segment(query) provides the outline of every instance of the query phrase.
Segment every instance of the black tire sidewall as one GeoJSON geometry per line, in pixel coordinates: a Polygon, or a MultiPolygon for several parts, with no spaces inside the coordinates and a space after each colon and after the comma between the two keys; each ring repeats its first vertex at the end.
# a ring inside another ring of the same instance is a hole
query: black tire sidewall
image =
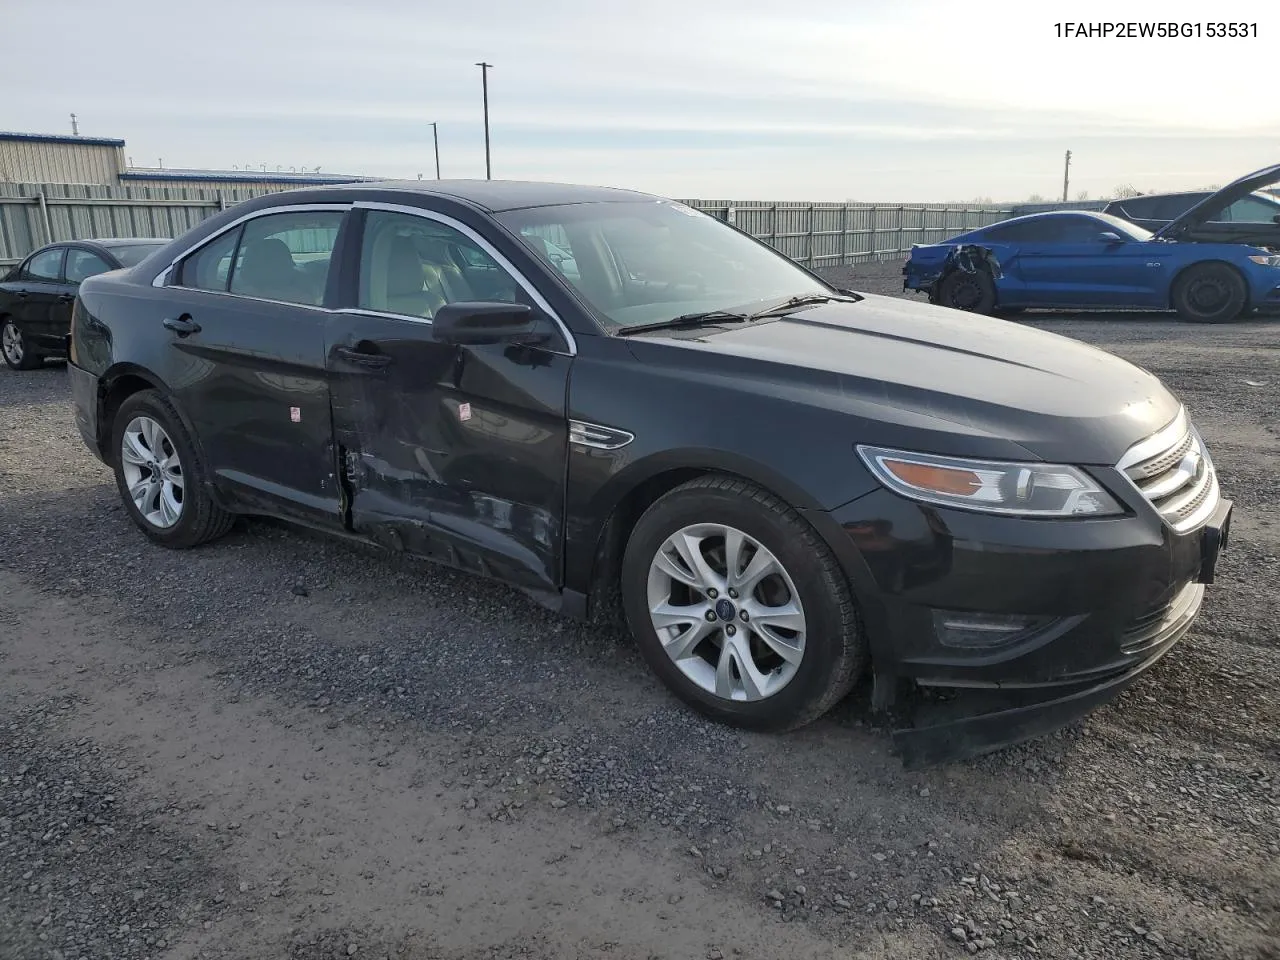
{"type": "Polygon", "coordinates": [[[134,522],[148,538],[159,544],[174,547],[186,547],[197,541],[197,533],[201,525],[201,498],[207,496],[202,490],[197,468],[199,461],[188,431],[170,404],[155,390],[144,390],[127,398],[118,409],[111,431],[111,460],[118,490],[126,510],[134,522]],[[123,471],[121,448],[125,426],[138,415],[147,416],[159,423],[173,444],[183,468],[183,508],[178,522],[168,529],[161,529],[152,525],[141,515],[129,494],[123,471]]]}
{"type": "Polygon", "coordinates": [[[979,270],[972,275],[954,268],[940,282],[938,288],[938,302],[943,306],[953,309],[985,315],[991,314],[996,307],[997,294],[994,279],[986,270],[979,270]],[[952,299],[954,287],[964,280],[972,280],[980,286],[982,293],[980,300],[972,307],[963,307],[955,306],[952,299]]]}
{"type": "Polygon", "coordinates": [[[1244,280],[1234,268],[1224,263],[1211,263],[1192,267],[1179,276],[1172,292],[1172,305],[1182,320],[1195,323],[1221,323],[1233,320],[1242,315],[1248,296],[1247,286],[1244,280]],[[1224,308],[1210,314],[1199,313],[1186,304],[1186,294],[1193,280],[1207,274],[1218,274],[1232,287],[1233,295],[1224,308]]]}
{"type": "Polygon", "coordinates": [[[844,628],[834,590],[849,589],[844,584],[830,584],[829,569],[779,513],[748,498],[717,489],[699,488],[674,493],[656,502],[635,526],[623,556],[621,592],[626,621],[650,669],[682,700],[711,718],[750,729],[777,730],[789,728],[795,719],[808,713],[813,703],[823,697],[830,685],[830,673],[840,658],[844,628]],[[784,565],[798,591],[806,619],[805,655],[795,676],[781,691],[765,700],[753,702],[728,702],[703,690],[686,677],[665,652],[648,615],[647,582],[652,559],[665,539],[677,530],[696,523],[723,523],[741,530],[764,545],[784,565]]]}

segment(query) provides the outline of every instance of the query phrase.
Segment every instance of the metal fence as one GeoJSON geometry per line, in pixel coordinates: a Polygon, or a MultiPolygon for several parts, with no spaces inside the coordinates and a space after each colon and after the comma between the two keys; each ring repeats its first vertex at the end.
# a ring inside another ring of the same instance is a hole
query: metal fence
{"type": "MultiPolygon", "coordinates": [[[[907,204],[825,203],[684,200],[690,205],[738,226],[805,266],[818,267],[857,263],[907,254],[913,243],[929,243],[1010,217],[1012,207],[907,204]]],[[[219,210],[277,188],[238,187],[224,190],[48,184],[0,184],[0,264],[13,264],[47,242],[109,237],[175,237],[219,210]]]]}
{"type": "Polygon", "coordinates": [[[951,236],[1008,218],[1012,213],[1009,207],[910,204],[819,203],[686,200],[682,201],[740,227],[804,266],[813,267],[836,266],[907,255],[913,243],[937,243],[951,236]]]}

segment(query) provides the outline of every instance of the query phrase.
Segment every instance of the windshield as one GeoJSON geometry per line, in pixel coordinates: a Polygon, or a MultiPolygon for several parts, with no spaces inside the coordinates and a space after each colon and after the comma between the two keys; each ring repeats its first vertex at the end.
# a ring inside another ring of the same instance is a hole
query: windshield
{"type": "Polygon", "coordinates": [[[802,295],[834,295],[834,291],[783,256],[712,217],[670,200],[613,203],[590,203],[522,209],[499,214],[497,218],[537,255],[570,282],[596,311],[619,328],[666,321],[681,315],[711,311],[751,311],[771,301],[802,295]]]}
{"type": "Polygon", "coordinates": [[[1096,217],[1107,222],[1120,236],[1140,241],[1152,239],[1154,233],[1120,217],[1104,213],[1095,213],[1096,217]]]}
{"type": "Polygon", "coordinates": [[[122,267],[131,267],[136,265],[157,249],[165,245],[162,241],[152,244],[139,244],[103,245],[120,263],[122,267]]]}

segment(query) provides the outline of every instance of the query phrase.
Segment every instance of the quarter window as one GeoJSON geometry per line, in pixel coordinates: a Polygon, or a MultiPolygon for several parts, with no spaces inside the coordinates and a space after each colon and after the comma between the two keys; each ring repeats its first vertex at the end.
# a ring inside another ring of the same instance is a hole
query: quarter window
{"type": "Polygon", "coordinates": [[[252,219],[244,225],[230,280],[230,293],[301,304],[319,305],[323,302],[331,258],[344,213],[339,210],[272,214],[252,219]]]}
{"type": "Polygon", "coordinates": [[[181,267],[179,285],[197,289],[218,292],[227,292],[231,265],[243,228],[237,228],[219,236],[186,258],[181,267]]]}
{"type": "Polygon", "coordinates": [[[60,247],[37,253],[27,264],[26,273],[29,280],[57,282],[61,280],[64,248],[60,247]]]}
{"type": "Polygon", "coordinates": [[[73,248],[68,250],[65,271],[67,282],[78,283],[91,276],[109,271],[113,268],[98,255],[86,250],[73,248]]]}
{"type": "Polygon", "coordinates": [[[454,302],[477,301],[526,302],[517,283],[480,245],[456,229],[425,217],[386,211],[369,211],[366,219],[361,252],[358,307],[430,320],[441,306],[454,302]]]}

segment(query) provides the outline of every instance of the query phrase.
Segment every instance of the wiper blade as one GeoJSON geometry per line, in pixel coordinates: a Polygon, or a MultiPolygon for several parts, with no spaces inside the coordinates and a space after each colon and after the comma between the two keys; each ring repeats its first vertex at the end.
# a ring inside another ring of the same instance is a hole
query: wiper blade
{"type": "Polygon", "coordinates": [[[754,319],[766,317],[786,312],[800,306],[813,305],[835,301],[846,302],[856,302],[863,298],[854,296],[811,294],[807,295],[794,296],[783,302],[749,315],[749,319],[754,319]]]}
{"type": "Polygon", "coordinates": [[[749,315],[738,312],[719,310],[711,310],[684,314],[668,320],[623,327],[616,331],[617,335],[624,336],[652,330],[693,328],[715,322],[744,322],[750,319],[749,315]]]}

